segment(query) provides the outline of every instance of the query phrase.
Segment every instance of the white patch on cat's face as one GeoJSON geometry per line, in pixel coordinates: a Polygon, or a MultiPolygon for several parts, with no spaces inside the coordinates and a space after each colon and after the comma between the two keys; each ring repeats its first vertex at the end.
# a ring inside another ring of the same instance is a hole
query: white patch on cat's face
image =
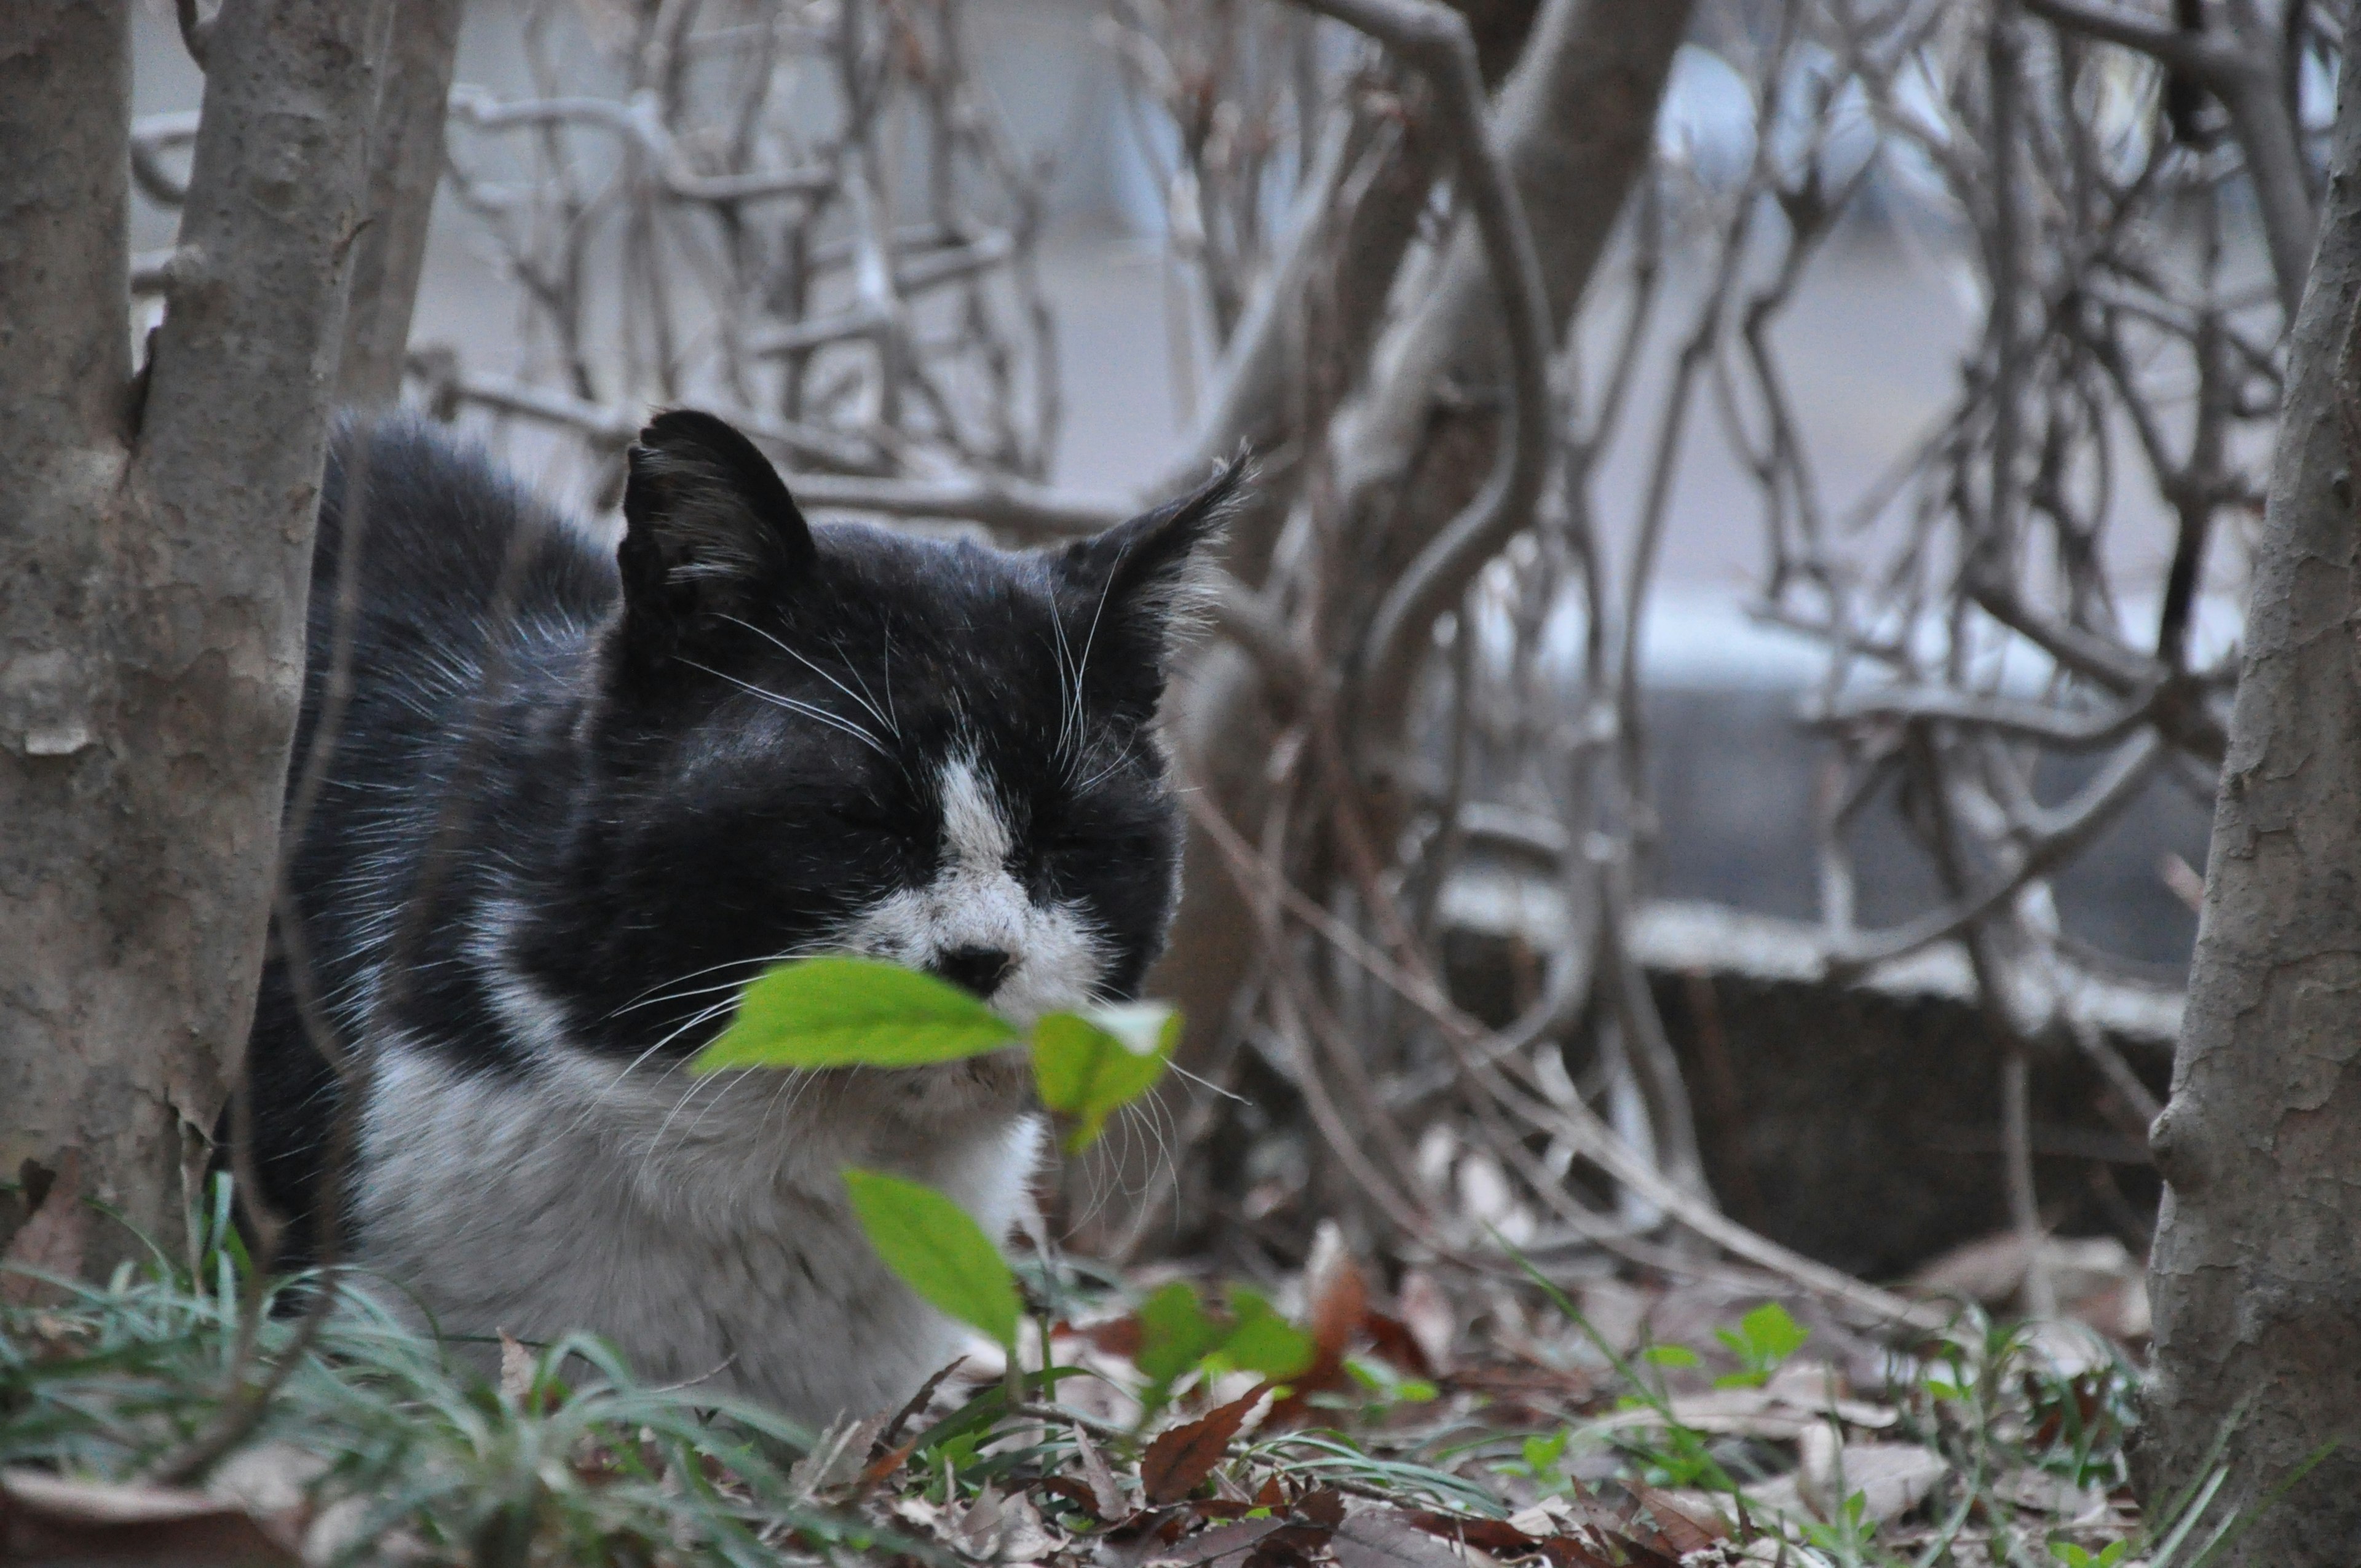
{"type": "Polygon", "coordinates": [[[937,784],[943,828],[940,868],[927,887],[892,894],[862,916],[843,938],[845,948],[925,970],[962,949],[988,949],[1008,954],[1008,973],[988,1001],[995,1011],[1023,1026],[1047,1013],[1082,1005],[1093,998],[1105,971],[1106,958],[1088,919],[1072,905],[1035,902],[1009,866],[1015,840],[1005,808],[972,755],[960,753],[940,769],[937,784]]]}

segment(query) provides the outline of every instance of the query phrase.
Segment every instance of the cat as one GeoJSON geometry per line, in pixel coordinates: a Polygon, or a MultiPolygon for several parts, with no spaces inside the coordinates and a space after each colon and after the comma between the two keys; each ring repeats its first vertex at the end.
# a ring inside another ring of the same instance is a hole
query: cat
{"type": "Polygon", "coordinates": [[[620,544],[610,554],[447,433],[407,415],[342,424],[333,444],[315,544],[306,685],[288,788],[289,875],[248,1049],[252,1141],[262,1197],[290,1222],[290,1257],[310,1255],[332,1214],[341,1251],[456,1337],[605,1335],[645,1378],[746,1395],[810,1424],[891,1409],[956,1352],[953,1331],[883,1268],[852,1219],[840,1173],[849,1164],[891,1170],[951,1192],[994,1235],[1007,1232],[1038,1156],[1024,1061],[1013,1051],[920,1069],[687,1075],[685,1059],[726,1026],[742,986],[779,959],[825,951],[873,955],[946,977],[1021,1025],[1046,1011],[1137,995],[1177,900],[1180,824],[1156,724],[1180,614],[1241,474],[1228,465],[1193,493],[1088,539],[1027,553],[804,518],[774,466],[734,427],[705,412],[658,415],[630,451],[620,544]],[[347,1053],[359,1090],[342,1160],[335,1133],[346,1091],[314,1037],[347,1053]]]}

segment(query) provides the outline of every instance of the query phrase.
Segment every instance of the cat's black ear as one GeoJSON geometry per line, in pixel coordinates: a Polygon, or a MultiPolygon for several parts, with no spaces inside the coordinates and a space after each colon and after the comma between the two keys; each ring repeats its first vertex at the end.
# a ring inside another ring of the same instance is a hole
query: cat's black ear
{"type": "Polygon", "coordinates": [[[1059,559],[1069,641],[1093,686],[1106,682],[1118,701],[1152,707],[1161,695],[1177,634],[1191,620],[1203,584],[1205,546],[1218,536],[1248,471],[1243,460],[1224,463],[1197,489],[1065,549],[1059,559]]]}
{"type": "Polygon", "coordinates": [[[809,527],[774,467],[741,432],[711,414],[678,409],[657,415],[631,449],[623,507],[627,531],[618,554],[624,597],[626,642],[641,657],[659,657],[731,620],[747,620],[784,596],[807,573],[817,554],[809,527]]]}

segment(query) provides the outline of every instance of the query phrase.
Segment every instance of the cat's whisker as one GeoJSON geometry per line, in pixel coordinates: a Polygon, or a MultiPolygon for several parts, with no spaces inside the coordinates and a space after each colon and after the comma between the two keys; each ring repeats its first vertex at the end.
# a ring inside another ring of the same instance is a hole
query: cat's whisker
{"type": "Polygon", "coordinates": [[[873,701],[853,689],[817,663],[778,638],[748,621],[733,616],[723,616],[722,620],[751,631],[802,664],[863,708],[892,734],[894,727],[873,701]]]}
{"type": "Polygon", "coordinates": [[[665,980],[657,981],[633,995],[631,1001],[634,1003],[663,988],[727,969],[749,964],[778,961],[794,955],[795,948],[775,955],[727,959],[678,974],[665,980]]]}
{"type": "Polygon", "coordinates": [[[891,641],[890,627],[881,629],[884,652],[883,680],[885,687],[885,701],[883,712],[878,707],[875,694],[872,693],[855,661],[847,654],[840,638],[831,638],[829,645],[842,661],[845,671],[859,686],[863,706],[884,725],[886,733],[897,740],[901,739],[897,717],[893,706],[891,682],[891,641]]]}
{"type": "MultiPolygon", "coordinates": [[[[1051,620],[1060,689],[1060,730],[1055,751],[1062,779],[1071,786],[1081,765],[1088,727],[1083,691],[1083,661],[1076,659],[1066,628],[1063,613],[1053,605],[1051,620]]],[[[1095,611],[1092,633],[1096,628],[1095,611]]]]}
{"type": "Polygon", "coordinates": [[[1087,729],[1083,706],[1087,673],[1096,637],[1115,580],[1115,575],[1111,570],[1103,584],[1080,657],[1075,665],[1073,683],[1072,715],[1077,734],[1085,732],[1087,729]]]}
{"type": "Polygon", "coordinates": [[[720,679],[775,707],[805,716],[850,735],[883,756],[892,754],[881,740],[861,726],[816,705],[784,696],[694,661],[682,659],[681,663],[720,679]]]}

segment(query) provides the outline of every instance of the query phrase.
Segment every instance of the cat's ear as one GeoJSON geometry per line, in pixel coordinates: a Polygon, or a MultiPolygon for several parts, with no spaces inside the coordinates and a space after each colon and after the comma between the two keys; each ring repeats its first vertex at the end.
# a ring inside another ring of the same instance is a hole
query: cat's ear
{"type": "Polygon", "coordinates": [[[777,601],[808,573],[817,554],[809,527],[774,466],[735,428],[710,414],[679,409],[657,415],[631,449],[623,506],[627,532],[617,554],[624,597],[624,639],[635,655],[657,659],[732,620],[747,620],[777,601]]]}
{"type": "Polygon", "coordinates": [[[1219,535],[1247,471],[1242,460],[1224,464],[1197,489],[1065,549],[1058,559],[1070,645],[1090,685],[1106,687],[1119,703],[1152,709],[1160,697],[1178,638],[1193,620],[1208,575],[1205,547],[1219,535]]]}

